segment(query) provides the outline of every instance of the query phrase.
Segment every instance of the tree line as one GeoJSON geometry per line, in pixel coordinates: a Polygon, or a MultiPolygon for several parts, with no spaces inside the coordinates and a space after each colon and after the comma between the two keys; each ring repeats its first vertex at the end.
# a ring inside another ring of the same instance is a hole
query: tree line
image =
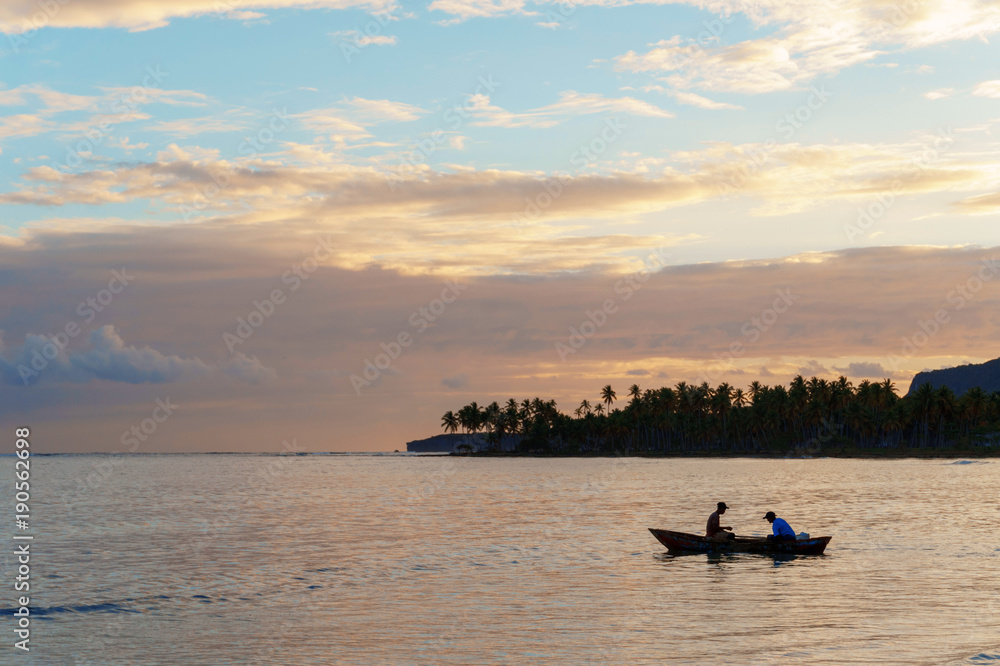
{"type": "Polygon", "coordinates": [[[723,383],[713,389],[707,383],[641,390],[635,383],[628,390],[627,399],[620,400],[611,385],[605,386],[593,403],[585,398],[570,416],[559,411],[555,401],[537,398],[480,406],[475,402],[442,416],[442,426],[446,432],[484,433],[489,447],[495,449],[506,436],[515,435],[521,452],[570,453],[677,453],[710,452],[755,453],[800,451],[814,454],[825,447],[882,448],[935,448],[955,445],[978,446],[1000,441],[1000,391],[989,393],[975,387],[958,397],[948,388],[925,384],[909,395],[900,397],[890,378],[880,382],[861,381],[856,387],[843,376],[833,381],[813,377],[807,380],[799,375],[788,385],[766,386],[755,380],[746,391],[723,383]]]}

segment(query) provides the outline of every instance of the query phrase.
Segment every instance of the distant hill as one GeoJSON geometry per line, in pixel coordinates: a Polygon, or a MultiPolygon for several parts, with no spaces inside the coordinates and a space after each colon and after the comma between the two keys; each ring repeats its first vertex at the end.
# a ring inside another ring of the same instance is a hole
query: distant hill
{"type": "Polygon", "coordinates": [[[978,386],[988,393],[1000,390],[1000,358],[980,364],[972,364],[956,367],[918,373],[912,380],[908,394],[912,394],[925,383],[929,383],[935,388],[947,385],[958,397],[969,389],[978,386]]]}
{"type": "Polygon", "coordinates": [[[480,434],[457,434],[441,434],[424,439],[407,442],[406,446],[407,452],[454,452],[460,444],[468,444],[474,451],[484,447],[486,442],[485,437],[480,434]]]}
{"type": "MultiPolygon", "coordinates": [[[[406,443],[407,452],[419,452],[424,453],[439,452],[455,452],[458,446],[465,444],[469,445],[474,452],[487,448],[488,442],[485,433],[456,433],[454,434],[441,434],[424,439],[411,441],[406,443]]],[[[516,449],[521,439],[519,435],[506,435],[499,441],[499,448],[503,451],[511,451],[516,449]]]]}

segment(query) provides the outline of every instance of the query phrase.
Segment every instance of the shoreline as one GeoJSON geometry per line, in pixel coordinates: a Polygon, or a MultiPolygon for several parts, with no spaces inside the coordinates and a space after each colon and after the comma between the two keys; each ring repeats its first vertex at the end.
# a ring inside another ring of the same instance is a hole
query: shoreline
{"type": "Polygon", "coordinates": [[[847,459],[892,460],[915,459],[937,460],[946,459],[1000,458],[1000,447],[993,447],[992,450],[947,449],[927,450],[892,450],[883,452],[869,451],[835,451],[814,455],[792,455],[788,453],[770,452],[748,453],[718,452],[678,453],[617,453],[569,454],[547,453],[496,452],[449,453],[448,456],[480,458],[620,458],[624,457],[635,458],[666,459],[693,458],[732,459],[783,459],[792,460],[847,459]]]}

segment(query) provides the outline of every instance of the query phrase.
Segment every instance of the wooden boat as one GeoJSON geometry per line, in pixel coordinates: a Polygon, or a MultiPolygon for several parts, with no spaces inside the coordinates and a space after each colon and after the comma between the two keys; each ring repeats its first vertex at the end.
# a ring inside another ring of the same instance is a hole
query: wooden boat
{"type": "Polygon", "coordinates": [[[745,553],[768,554],[822,554],[832,537],[826,536],[793,541],[779,542],[768,541],[765,537],[745,537],[739,536],[730,540],[720,540],[692,534],[652,528],[648,528],[655,538],[666,547],[670,553],[745,553]]]}

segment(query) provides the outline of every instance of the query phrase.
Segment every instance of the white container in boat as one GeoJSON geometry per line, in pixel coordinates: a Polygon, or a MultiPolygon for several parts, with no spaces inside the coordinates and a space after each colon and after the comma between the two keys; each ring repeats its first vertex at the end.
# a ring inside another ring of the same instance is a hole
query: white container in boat
{"type": "Polygon", "coordinates": [[[804,532],[800,532],[795,539],[800,540],[808,540],[810,537],[808,533],[804,532]]]}

